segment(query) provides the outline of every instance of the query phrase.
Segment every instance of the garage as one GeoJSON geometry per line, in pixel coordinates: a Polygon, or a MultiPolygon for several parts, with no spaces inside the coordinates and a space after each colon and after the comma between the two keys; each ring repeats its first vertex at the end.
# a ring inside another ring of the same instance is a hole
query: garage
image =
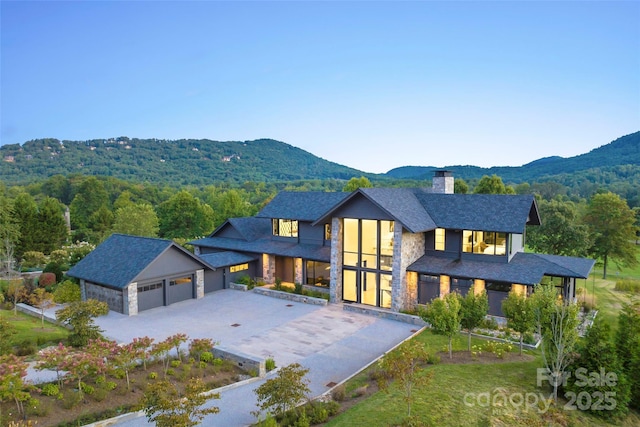
{"type": "Polygon", "coordinates": [[[167,305],[193,298],[194,296],[194,282],[192,276],[185,276],[173,278],[167,281],[168,285],[167,290],[167,305]]]}
{"type": "Polygon", "coordinates": [[[204,293],[205,278],[209,272],[214,272],[215,268],[171,240],[117,234],[113,234],[106,240],[67,272],[68,276],[79,279],[83,298],[94,298],[108,303],[111,310],[125,314],[134,315],[141,311],[147,310],[194,298],[202,297],[204,293]]]}
{"type": "Polygon", "coordinates": [[[205,271],[205,277],[204,292],[208,293],[219,290],[228,288],[230,283],[243,276],[255,277],[257,257],[233,251],[222,251],[210,253],[202,254],[197,256],[215,270],[205,271]]]}
{"type": "Polygon", "coordinates": [[[137,289],[138,295],[138,311],[142,311],[163,306],[164,304],[164,296],[163,281],[142,285],[138,285],[137,289]]]}

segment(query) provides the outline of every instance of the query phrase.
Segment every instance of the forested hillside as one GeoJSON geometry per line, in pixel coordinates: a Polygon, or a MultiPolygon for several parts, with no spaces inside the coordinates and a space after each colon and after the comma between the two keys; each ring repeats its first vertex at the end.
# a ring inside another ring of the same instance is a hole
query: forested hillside
{"type": "MultiPolygon", "coordinates": [[[[482,168],[474,166],[447,166],[446,169],[453,171],[455,176],[469,180],[478,179],[485,175],[498,175],[506,182],[517,184],[524,182],[555,180],[560,179],[565,180],[572,175],[581,172],[577,175],[593,175],[594,179],[603,172],[624,177],[637,177],[640,173],[640,131],[619,138],[588,153],[569,158],[556,157],[549,157],[536,160],[520,167],[502,167],[482,168]]],[[[430,179],[435,169],[443,169],[430,166],[406,166],[390,170],[387,175],[394,178],[409,179],[430,179]]],[[[571,185],[568,181],[564,182],[560,181],[564,185],[571,185]]]]}
{"type": "Polygon", "coordinates": [[[249,181],[264,182],[318,179],[346,179],[364,174],[359,171],[327,161],[283,142],[267,139],[248,141],[177,140],[177,141],[120,137],[115,139],[82,141],[60,141],[56,139],[39,139],[20,144],[0,146],[0,180],[13,184],[35,182],[57,174],[65,175],[73,174],[110,176],[134,182],[150,182],[173,185],[207,185],[222,181],[239,184],[249,181]]]}

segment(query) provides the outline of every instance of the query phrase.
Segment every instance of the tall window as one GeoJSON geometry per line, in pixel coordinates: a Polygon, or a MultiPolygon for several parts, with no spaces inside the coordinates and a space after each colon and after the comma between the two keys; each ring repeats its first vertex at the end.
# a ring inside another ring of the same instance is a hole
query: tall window
{"type": "Polygon", "coordinates": [[[394,222],[385,220],[373,220],[344,218],[343,251],[343,300],[369,305],[387,308],[391,306],[391,274],[393,263],[394,222]]]}
{"type": "Polygon", "coordinates": [[[435,250],[440,251],[444,251],[445,249],[445,229],[439,228],[438,227],[435,231],[435,250]]]}
{"type": "Polygon", "coordinates": [[[272,230],[274,236],[289,237],[298,237],[298,220],[282,219],[272,219],[272,230]]]}

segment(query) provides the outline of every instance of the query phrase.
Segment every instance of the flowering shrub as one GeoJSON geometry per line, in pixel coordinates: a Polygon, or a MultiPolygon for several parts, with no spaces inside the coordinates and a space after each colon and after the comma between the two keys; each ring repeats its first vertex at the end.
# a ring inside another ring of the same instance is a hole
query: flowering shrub
{"type": "Polygon", "coordinates": [[[56,283],[56,276],[54,273],[48,272],[44,272],[46,273],[42,273],[39,277],[38,282],[39,287],[44,288],[50,287],[56,283]]]}

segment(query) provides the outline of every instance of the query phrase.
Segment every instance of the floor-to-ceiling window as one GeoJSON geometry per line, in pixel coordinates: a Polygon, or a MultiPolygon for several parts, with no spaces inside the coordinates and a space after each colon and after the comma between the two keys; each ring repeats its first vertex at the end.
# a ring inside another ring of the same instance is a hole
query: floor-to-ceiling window
{"type": "Polygon", "coordinates": [[[385,220],[372,220],[345,218],[344,223],[343,258],[343,299],[368,305],[383,307],[391,307],[391,274],[393,259],[393,246],[394,222],[385,220]]]}

